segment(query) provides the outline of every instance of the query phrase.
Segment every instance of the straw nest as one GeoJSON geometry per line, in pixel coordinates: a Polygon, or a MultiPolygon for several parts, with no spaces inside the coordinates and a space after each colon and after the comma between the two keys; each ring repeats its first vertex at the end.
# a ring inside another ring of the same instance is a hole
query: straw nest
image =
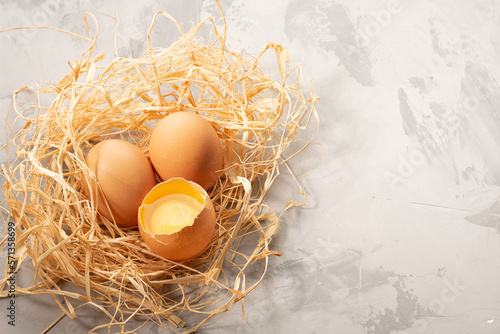
{"type": "MultiPolygon", "coordinates": [[[[16,225],[16,249],[17,269],[30,257],[34,267],[35,285],[17,288],[17,293],[29,295],[50,294],[63,312],[61,317],[77,318],[76,309],[86,305],[92,306],[108,315],[109,323],[94,327],[133,332],[126,324],[133,317],[167,326],[183,327],[185,314],[198,313],[197,320],[186,328],[192,333],[214,315],[228,310],[256,287],[265,276],[269,256],[282,254],[270,248],[270,240],[278,231],[281,212],[272,212],[265,202],[265,196],[281,169],[291,173],[286,162],[309,144],[310,140],[297,139],[296,135],[316,117],[315,104],[317,97],[307,91],[298,66],[288,67],[289,56],[280,44],[270,43],[255,57],[236,53],[227,46],[225,34],[227,24],[219,31],[210,17],[186,32],[179,27],[181,38],[167,49],[150,47],[149,36],[159,13],[173,20],[168,14],[160,12],[155,15],[148,33],[148,49],[140,58],[116,58],[108,66],[101,65],[103,53],[93,56],[96,38],[91,36],[88,22],[89,14],[85,18],[89,34],[90,47],[71,67],[71,71],[56,84],[45,84],[35,91],[31,99],[39,101],[41,95],[51,97],[51,106],[31,105],[28,109],[36,111],[37,116],[29,118],[15,98],[25,87],[15,92],[12,114],[25,124],[20,132],[10,134],[8,146],[14,146],[17,158],[1,168],[5,178],[4,193],[9,217],[16,225]],[[225,166],[219,181],[209,192],[217,211],[217,228],[208,247],[200,257],[180,263],[169,261],[152,253],[142,240],[137,228],[122,228],[98,214],[82,191],[82,176],[89,173],[84,161],[87,151],[100,140],[119,137],[132,141],[148,155],[148,139],[156,121],[175,111],[190,111],[200,114],[214,126],[223,142],[225,166]],[[262,56],[270,52],[277,54],[276,81],[263,71],[260,61],[262,56]],[[198,36],[203,25],[210,27],[212,40],[204,44],[198,36]],[[259,277],[250,283],[244,274],[255,265],[260,271],[259,277]],[[76,289],[63,289],[61,282],[70,282],[76,289]]],[[[0,283],[4,290],[9,276],[7,269],[0,283]]],[[[300,204],[289,201],[285,210],[300,204]]],[[[6,233],[1,243],[6,244],[6,233]]],[[[0,296],[7,297],[6,290],[0,296]]]]}

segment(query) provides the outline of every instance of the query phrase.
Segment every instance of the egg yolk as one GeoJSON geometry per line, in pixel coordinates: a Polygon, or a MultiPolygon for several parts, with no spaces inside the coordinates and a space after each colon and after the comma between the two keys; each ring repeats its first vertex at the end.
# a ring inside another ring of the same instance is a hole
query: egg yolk
{"type": "Polygon", "coordinates": [[[203,208],[203,203],[190,196],[182,194],[171,194],[160,199],[151,204],[145,205],[144,213],[147,218],[146,221],[149,221],[149,230],[153,235],[158,234],[170,234],[178,231],[187,225],[191,225],[203,208]]]}

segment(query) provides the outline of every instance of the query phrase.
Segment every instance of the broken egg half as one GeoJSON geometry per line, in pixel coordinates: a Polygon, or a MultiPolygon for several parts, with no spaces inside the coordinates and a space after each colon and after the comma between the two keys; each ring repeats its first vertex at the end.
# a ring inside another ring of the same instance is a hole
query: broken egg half
{"type": "Polygon", "coordinates": [[[209,243],[216,226],[215,210],[212,202],[206,191],[199,184],[180,178],[173,178],[158,184],[146,195],[139,209],[139,229],[144,242],[157,254],[172,261],[181,261],[189,259],[201,253],[209,243]]]}

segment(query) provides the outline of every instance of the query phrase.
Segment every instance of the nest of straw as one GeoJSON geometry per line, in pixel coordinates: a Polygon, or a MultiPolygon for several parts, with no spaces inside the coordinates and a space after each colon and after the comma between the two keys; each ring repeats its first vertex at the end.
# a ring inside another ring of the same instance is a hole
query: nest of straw
{"type": "MultiPolygon", "coordinates": [[[[56,84],[45,84],[32,95],[37,102],[42,94],[52,97],[50,106],[31,105],[38,113],[35,117],[27,118],[16,97],[25,87],[15,92],[12,113],[25,124],[20,132],[11,134],[8,144],[15,147],[17,158],[1,168],[5,178],[4,191],[9,217],[16,225],[16,249],[17,269],[28,258],[33,262],[35,285],[28,287],[17,287],[17,294],[51,294],[62,311],[61,317],[77,318],[76,309],[89,304],[109,316],[109,323],[93,328],[112,327],[133,332],[124,326],[135,315],[163,326],[186,326],[183,317],[186,313],[199,313],[201,318],[189,326],[189,332],[195,331],[214,315],[228,310],[256,287],[265,276],[269,256],[282,254],[270,248],[270,240],[278,231],[281,212],[272,212],[263,199],[284,165],[309,144],[311,140],[296,139],[298,133],[307,127],[316,113],[314,107],[317,97],[306,91],[298,66],[288,67],[288,53],[278,44],[270,43],[255,57],[236,53],[227,46],[225,34],[217,30],[215,22],[210,17],[185,33],[180,27],[181,38],[167,49],[150,47],[149,36],[157,15],[161,14],[173,20],[168,14],[160,12],[155,15],[148,34],[148,48],[141,58],[116,58],[107,66],[100,65],[105,55],[93,56],[95,41],[89,32],[90,47],[71,67],[71,71],[56,84]],[[87,152],[99,141],[119,137],[132,141],[148,155],[148,138],[156,121],[175,111],[190,111],[200,114],[214,126],[224,143],[224,168],[221,178],[209,193],[216,208],[217,228],[207,249],[197,258],[180,263],[169,261],[152,253],[142,240],[137,228],[122,228],[98,214],[82,191],[82,180],[87,170],[84,160],[87,152]],[[259,62],[264,53],[276,53],[278,81],[265,74],[259,62]],[[202,25],[209,25],[215,40],[204,43],[197,36],[202,25]],[[247,282],[245,272],[257,265],[262,273],[256,281],[247,282]],[[59,282],[69,282],[78,289],[65,291],[59,282]]],[[[10,275],[6,272],[0,283],[3,290],[10,275]]],[[[300,204],[290,201],[284,210],[300,204]]],[[[0,296],[6,298],[6,290],[0,296]]]]}

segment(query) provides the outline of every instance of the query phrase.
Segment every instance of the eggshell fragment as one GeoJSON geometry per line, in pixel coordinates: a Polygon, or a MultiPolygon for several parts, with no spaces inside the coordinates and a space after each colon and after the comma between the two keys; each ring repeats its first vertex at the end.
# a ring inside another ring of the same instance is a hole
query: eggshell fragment
{"type": "Polygon", "coordinates": [[[139,207],[147,194],[156,184],[156,177],[153,169],[148,159],[140,149],[131,143],[116,139],[101,141],[90,150],[86,158],[87,165],[97,177],[87,180],[84,174],[83,183],[83,190],[86,197],[94,201],[94,205],[100,213],[108,219],[122,226],[136,226],[138,222],[137,217],[139,207]],[[111,210],[106,207],[105,197],[111,210]],[[102,189],[103,197],[98,186],[102,189]]]}
{"type": "Polygon", "coordinates": [[[197,183],[207,190],[215,184],[223,167],[223,154],[221,141],[212,125],[202,117],[190,112],[175,112],[162,119],[155,127],[150,137],[149,150],[152,163],[157,173],[163,181],[175,177],[180,177],[197,183]]]}
{"type": "Polygon", "coordinates": [[[189,259],[202,253],[210,241],[215,229],[216,224],[215,211],[212,201],[204,189],[196,183],[180,178],[174,178],[158,184],[148,193],[139,209],[139,227],[140,233],[145,242],[156,254],[173,261],[181,261],[189,259]],[[165,196],[172,194],[184,194],[192,197],[203,203],[203,207],[196,218],[178,231],[169,234],[163,233],[152,234],[149,230],[148,223],[145,218],[145,209],[146,205],[151,204],[165,196]]]}

